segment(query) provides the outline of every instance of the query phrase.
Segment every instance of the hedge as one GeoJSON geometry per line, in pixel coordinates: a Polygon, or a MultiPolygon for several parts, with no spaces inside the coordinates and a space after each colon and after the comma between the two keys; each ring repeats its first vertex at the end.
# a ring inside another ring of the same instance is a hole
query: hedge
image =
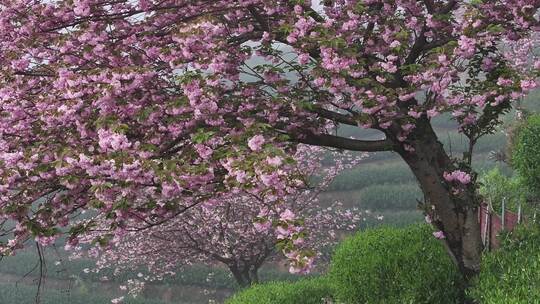
{"type": "Polygon", "coordinates": [[[384,210],[388,209],[397,210],[415,210],[417,206],[417,200],[423,197],[422,193],[419,187],[416,183],[409,183],[407,184],[390,184],[374,185],[364,188],[360,193],[361,208],[373,210],[384,210]]]}
{"type": "Polygon", "coordinates": [[[318,278],[304,279],[293,283],[287,282],[272,282],[255,285],[236,294],[225,302],[227,304],[312,304],[319,304],[323,303],[324,299],[328,299],[332,298],[333,292],[332,286],[327,277],[316,277],[318,278]]]}
{"type": "Polygon", "coordinates": [[[400,161],[387,162],[380,164],[365,164],[344,172],[337,176],[329,187],[328,191],[358,190],[368,186],[386,183],[391,184],[406,183],[415,180],[411,171],[403,161],[399,160],[400,161]]]}
{"type": "Polygon", "coordinates": [[[460,292],[461,276],[440,242],[433,237],[431,226],[424,224],[415,224],[403,229],[387,228],[369,229],[345,240],[338,248],[333,258],[329,275],[334,285],[334,293],[338,302],[371,304],[372,303],[400,304],[407,303],[437,303],[442,304],[459,302],[460,292]]]}

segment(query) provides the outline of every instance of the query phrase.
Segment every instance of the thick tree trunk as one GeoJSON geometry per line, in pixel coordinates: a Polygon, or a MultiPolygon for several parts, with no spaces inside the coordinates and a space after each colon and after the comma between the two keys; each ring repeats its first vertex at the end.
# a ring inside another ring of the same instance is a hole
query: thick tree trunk
{"type": "Polygon", "coordinates": [[[467,282],[479,272],[481,259],[482,245],[480,234],[480,226],[478,220],[478,197],[474,185],[466,185],[459,189],[455,188],[444,179],[443,174],[454,170],[451,159],[446,153],[429,123],[418,124],[412,142],[415,152],[399,151],[402,157],[407,163],[416,177],[425,196],[426,212],[432,215],[434,225],[444,233],[445,237],[444,241],[449,253],[467,282]]]}
{"type": "Polygon", "coordinates": [[[229,266],[229,268],[234,277],[236,281],[242,288],[251,286],[253,284],[259,283],[258,271],[258,267],[252,265],[250,266],[246,266],[245,268],[239,269],[239,267],[235,266],[229,266]]]}
{"type": "Polygon", "coordinates": [[[252,267],[250,271],[251,282],[252,284],[256,284],[259,283],[258,268],[256,267],[252,267]]]}

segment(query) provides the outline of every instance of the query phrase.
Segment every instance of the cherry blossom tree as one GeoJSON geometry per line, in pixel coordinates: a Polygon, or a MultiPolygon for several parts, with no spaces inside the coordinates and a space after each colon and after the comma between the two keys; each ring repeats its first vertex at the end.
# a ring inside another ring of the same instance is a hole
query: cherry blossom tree
{"type": "Polygon", "coordinates": [[[9,254],[31,236],[47,245],[69,228],[69,241],[76,244],[78,236],[95,224],[94,220],[72,227],[70,218],[89,208],[111,219],[109,230],[117,230],[133,220],[151,226],[174,217],[203,202],[229,192],[246,190],[278,205],[301,181],[301,176],[285,174],[289,160],[276,167],[265,162],[268,157],[289,158],[299,143],[357,151],[396,151],[410,167],[425,195],[425,210],[465,278],[479,272],[481,245],[477,216],[478,201],[476,174],[470,167],[475,144],[479,138],[494,131],[501,115],[518,99],[536,86],[540,63],[535,55],[539,0],[345,0],[323,1],[322,5],[301,0],[223,0],[215,1],[161,0],[118,1],[96,0],[53,1],[43,0],[5,0],[0,5],[0,160],[1,164],[0,211],[3,217],[17,223],[2,251],[9,254]],[[469,150],[459,159],[451,158],[432,129],[431,118],[449,112],[459,124],[459,131],[469,139],[469,150]],[[341,125],[378,130],[382,138],[345,138],[333,131],[341,125]],[[261,64],[252,62],[255,57],[265,59],[261,64]]]}

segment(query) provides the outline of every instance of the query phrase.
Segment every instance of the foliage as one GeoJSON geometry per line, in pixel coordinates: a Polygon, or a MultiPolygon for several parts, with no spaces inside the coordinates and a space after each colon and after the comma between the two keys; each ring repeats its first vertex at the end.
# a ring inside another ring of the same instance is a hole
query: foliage
{"type": "Polygon", "coordinates": [[[417,200],[420,200],[423,196],[421,191],[416,183],[411,183],[409,184],[382,184],[369,186],[361,190],[360,193],[361,206],[363,209],[378,210],[392,209],[393,210],[415,210],[417,205],[417,200]]]}
{"type": "Polygon", "coordinates": [[[527,199],[529,195],[527,191],[527,187],[523,184],[523,180],[518,176],[509,177],[503,174],[499,168],[495,166],[495,168],[483,174],[480,178],[480,183],[481,185],[479,190],[481,194],[486,200],[492,204],[494,210],[500,213],[502,210],[502,202],[505,201],[505,208],[512,211],[516,212],[521,204],[523,211],[528,211],[527,199]]]}
{"type": "Polygon", "coordinates": [[[503,237],[501,249],[487,253],[483,258],[482,269],[472,288],[468,289],[468,294],[480,303],[487,304],[526,303],[536,304],[540,303],[540,229],[536,224],[517,226],[514,231],[508,233],[503,237]]]}
{"type": "Polygon", "coordinates": [[[442,245],[431,234],[432,229],[427,224],[416,224],[403,229],[389,228],[368,229],[346,240],[338,247],[333,258],[329,275],[331,279],[335,284],[335,295],[338,300],[345,303],[400,303],[456,303],[459,297],[459,290],[460,276],[455,265],[451,262],[442,245]]]}
{"type": "Polygon", "coordinates": [[[252,304],[256,303],[261,304],[318,304],[323,303],[323,299],[331,299],[333,292],[332,285],[327,277],[318,277],[314,278],[301,280],[293,283],[285,282],[271,282],[263,284],[255,285],[236,294],[224,303],[228,304],[252,304]]]}
{"type": "Polygon", "coordinates": [[[518,171],[520,176],[522,176],[527,187],[537,194],[540,194],[540,114],[538,115],[533,115],[528,118],[526,124],[520,128],[512,155],[512,166],[518,171]]]}

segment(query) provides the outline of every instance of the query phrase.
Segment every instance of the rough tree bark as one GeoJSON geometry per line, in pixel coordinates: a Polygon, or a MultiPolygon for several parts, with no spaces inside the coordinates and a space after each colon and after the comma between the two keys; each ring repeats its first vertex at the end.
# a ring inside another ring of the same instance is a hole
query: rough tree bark
{"type": "Polygon", "coordinates": [[[253,265],[247,265],[241,268],[236,265],[233,265],[228,267],[239,286],[243,288],[248,287],[259,282],[258,272],[259,268],[253,265]]]}
{"type": "Polygon", "coordinates": [[[478,215],[479,198],[473,183],[462,189],[459,193],[455,193],[445,180],[443,175],[445,171],[451,171],[453,167],[452,161],[439,141],[429,122],[426,118],[418,124],[411,141],[416,153],[411,153],[401,150],[396,150],[408,165],[417,179],[425,197],[426,206],[433,215],[433,224],[445,234],[444,241],[450,255],[467,282],[480,271],[482,245],[478,215]]]}

